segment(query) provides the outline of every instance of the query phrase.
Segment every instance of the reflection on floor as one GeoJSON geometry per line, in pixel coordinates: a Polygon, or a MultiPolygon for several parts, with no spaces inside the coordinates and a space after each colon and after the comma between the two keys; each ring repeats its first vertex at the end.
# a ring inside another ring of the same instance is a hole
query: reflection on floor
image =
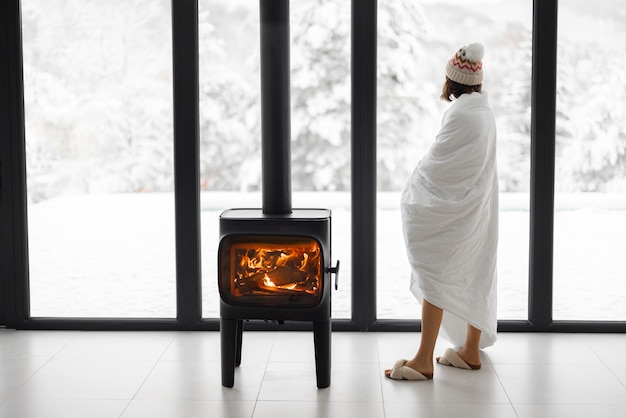
{"type": "MultiPolygon", "coordinates": [[[[436,365],[434,381],[402,382],[385,379],[382,371],[399,358],[412,355],[420,337],[413,333],[333,333],[332,383],[328,389],[316,389],[312,332],[245,332],[241,367],[236,372],[235,388],[229,389],[221,387],[219,337],[218,332],[88,332],[0,330],[0,417],[186,417],[307,418],[312,417],[371,418],[434,417],[626,417],[626,334],[539,334],[501,333],[496,345],[484,351],[481,371],[467,371],[436,365]]],[[[443,352],[448,344],[440,340],[436,352],[443,352]]]]}

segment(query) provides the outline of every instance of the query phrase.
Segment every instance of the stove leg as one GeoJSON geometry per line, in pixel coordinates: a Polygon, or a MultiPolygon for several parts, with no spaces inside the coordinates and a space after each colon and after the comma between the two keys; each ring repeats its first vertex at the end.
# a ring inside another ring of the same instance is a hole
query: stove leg
{"type": "Polygon", "coordinates": [[[242,344],[243,324],[243,320],[237,320],[236,323],[236,344],[235,363],[235,367],[240,366],[241,362],[242,344]]]}
{"type": "Polygon", "coordinates": [[[317,388],[325,388],[330,386],[331,374],[331,319],[321,322],[313,322],[314,338],[314,343],[316,367],[317,383],[317,388]]]}
{"type": "Polygon", "coordinates": [[[220,322],[221,355],[221,364],[222,386],[232,388],[234,385],[234,376],[236,359],[237,331],[237,320],[222,318],[220,322]]]}

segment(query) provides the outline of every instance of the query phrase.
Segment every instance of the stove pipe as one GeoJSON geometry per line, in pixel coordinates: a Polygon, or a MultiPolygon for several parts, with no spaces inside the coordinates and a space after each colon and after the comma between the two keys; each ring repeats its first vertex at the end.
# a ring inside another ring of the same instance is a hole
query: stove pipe
{"type": "Polygon", "coordinates": [[[290,47],[289,24],[289,0],[260,0],[260,58],[261,92],[262,142],[262,180],[263,214],[288,214],[292,212],[291,193],[291,161],[290,144],[291,140],[290,107],[290,47]]]}

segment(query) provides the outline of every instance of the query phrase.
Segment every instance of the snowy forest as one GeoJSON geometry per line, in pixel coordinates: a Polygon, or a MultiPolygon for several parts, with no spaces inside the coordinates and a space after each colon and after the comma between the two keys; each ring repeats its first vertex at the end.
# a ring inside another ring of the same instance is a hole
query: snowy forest
{"type": "MultiPolygon", "coordinates": [[[[173,191],[173,128],[170,0],[22,0],[28,192],[32,203],[65,194],[159,192],[173,191]]],[[[502,192],[528,192],[530,179],[530,92],[532,68],[532,1],[379,0],[378,23],[378,186],[381,191],[400,191],[408,175],[435,136],[446,104],[439,99],[445,62],[460,46],[477,41],[485,44],[484,85],[497,118],[500,185],[502,192]]],[[[560,3],[557,95],[557,192],[626,192],[626,53],[626,11],[612,1],[592,2],[577,0],[560,3]]],[[[201,185],[203,191],[258,191],[260,183],[259,30],[257,0],[199,0],[201,185]]],[[[292,0],[291,9],[292,183],[295,191],[350,191],[350,120],[351,64],[350,1],[341,0],[292,0]]]]}

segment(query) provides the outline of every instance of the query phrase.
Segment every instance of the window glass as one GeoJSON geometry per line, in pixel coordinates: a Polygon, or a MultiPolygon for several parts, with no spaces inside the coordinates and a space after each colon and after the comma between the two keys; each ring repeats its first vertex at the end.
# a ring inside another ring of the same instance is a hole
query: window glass
{"type": "Polygon", "coordinates": [[[175,276],[172,109],[171,26],[170,3],[162,0],[23,0],[21,4],[24,64],[31,315],[57,317],[176,317],[175,276]]]}
{"type": "Polygon", "coordinates": [[[494,1],[490,0],[467,1],[453,0],[435,1],[387,0],[378,2],[378,110],[377,121],[378,161],[377,300],[378,318],[420,318],[420,308],[409,290],[410,267],[407,260],[400,216],[400,194],[409,176],[434,139],[440,126],[442,115],[448,105],[439,99],[445,76],[445,64],[457,49],[472,42],[481,42],[485,48],[483,89],[489,93],[489,99],[497,120],[500,197],[500,226],[498,260],[498,315],[500,319],[526,319],[528,300],[530,129],[530,108],[532,29],[532,2],[525,0],[494,1]]]}
{"type": "Polygon", "coordinates": [[[556,142],[556,163],[554,237],[554,291],[553,318],[559,320],[626,320],[626,276],[623,265],[623,253],[626,246],[626,106],[624,102],[626,91],[626,57],[622,52],[626,47],[626,29],[624,22],[623,2],[604,0],[591,3],[577,0],[559,1],[556,142]]]}
{"type": "Polygon", "coordinates": [[[199,0],[199,72],[200,131],[201,236],[202,256],[202,313],[205,318],[219,318],[219,297],[217,273],[217,250],[219,243],[219,216],[225,209],[241,207],[260,207],[262,202],[260,193],[261,155],[259,92],[259,9],[258,2],[199,0]]]}
{"type": "MultiPolygon", "coordinates": [[[[258,2],[222,0],[216,1],[200,0],[200,89],[202,232],[203,317],[219,317],[219,297],[217,287],[217,247],[219,243],[219,214],[226,209],[240,207],[258,208],[262,206],[261,177],[260,75],[259,71],[260,31],[258,2]]],[[[339,291],[333,291],[333,318],[351,318],[350,287],[350,227],[351,223],[350,200],[350,2],[334,0],[304,0],[290,3],[291,127],[291,158],[292,204],[294,208],[326,208],[332,210],[332,266],[338,258],[341,262],[339,291]]]]}
{"type": "Polygon", "coordinates": [[[351,318],[351,255],[351,127],[351,77],[351,16],[350,3],[342,0],[302,0],[291,2],[291,29],[292,45],[291,49],[292,119],[292,170],[294,197],[294,207],[318,207],[332,209],[332,258],[330,262],[333,267],[338,259],[341,263],[338,290],[332,289],[332,318],[351,318]]]}

